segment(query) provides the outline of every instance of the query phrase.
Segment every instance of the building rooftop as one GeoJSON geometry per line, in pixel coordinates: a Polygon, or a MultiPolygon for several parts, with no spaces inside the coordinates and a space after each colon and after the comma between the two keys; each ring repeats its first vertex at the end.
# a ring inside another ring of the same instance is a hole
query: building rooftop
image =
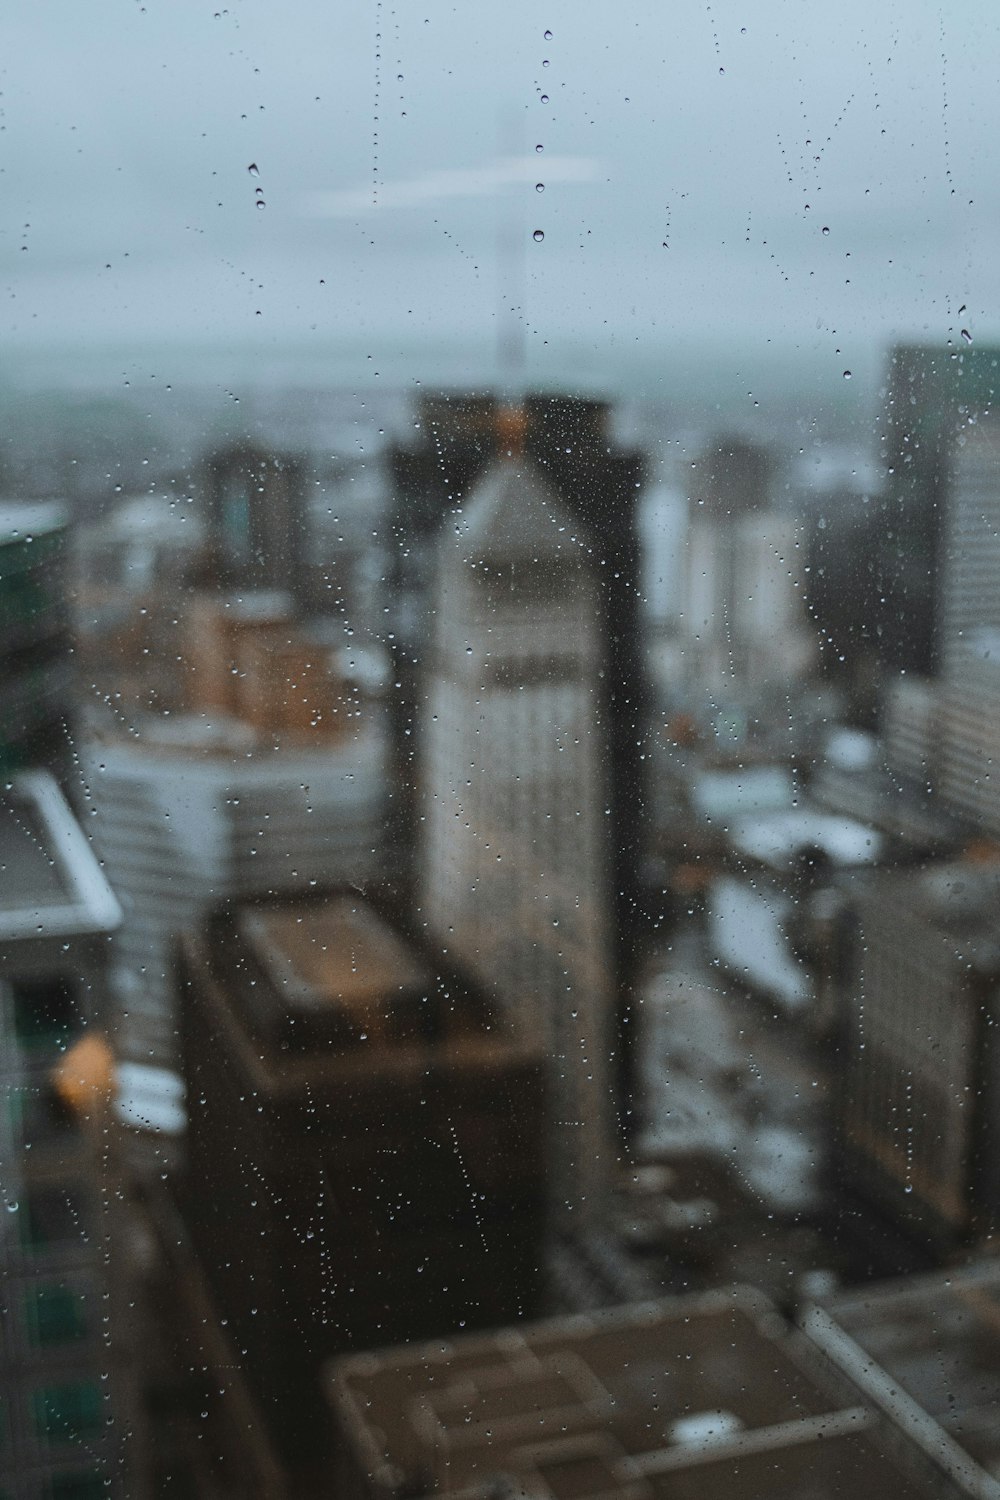
{"type": "Polygon", "coordinates": [[[56,782],[47,772],[37,771],[20,775],[0,800],[0,944],[46,937],[109,933],[121,922],[121,911],[89,843],[56,782]]]}
{"type": "Polygon", "coordinates": [[[569,1317],[423,1348],[403,1348],[345,1358],[330,1366],[328,1389],[341,1432],[362,1483],[344,1494],[421,1496],[445,1489],[455,1497],[530,1495],[535,1500],[679,1500],[691,1497],[818,1500],[890,1489],[897,1500],[936,1493],[886,1455],[876,1415],[845,1382],[832,1378],[808,1344],[787,1333],[766,1302],[754,1294],[737,1291],[640,1305],[584,1317],[569,1317]]]}
{"type": "Polygon", "coordinates": [[[514,1054],[535,1065],[538,1051],[498,1016],[479,988],[426,951],[358,889],[337,888],[302,896],[257,898],[230,904],[211,917],[205,938],[190,936],[184,943],[190,962],[203,977],[219,1019],[265,1088],[296,1089],[308,1081],[395,1070],[405,1074],[424,1069],[432,1052],[439,1066],[474,1066],[514,1054]]]}
{"type": "Polygon", "coordinates": [[[876,830],[848,817],[834,815],[803,805],[793,808],[740,818],[733,823],[730,836],[734,850],[750,859],[775,870],[784,871],[794,867],[804,853],[818,852],[835,868],[847,868],[873,864],[881,853],[883,838],[876,830]]]}
{"type": "Polygon", "coordinates": [[[57,502],[29,502],[0,500],[0,546],[13,541],[20,542],[33,537],[60,530],[67,524],[67,514],[65,508],[57,502]]]}
{"type": "Polygon", "coordinates": [[[413,987],[426,990],[432,982],[431,971],[375,911],[353,896],[341,895],[320,906],[245,910],[238,916],[238,931],[257,956],[274,988],[300,1009],[337,1005],[359,1019],[371,1018],[373,1023],[394,994],[413,987]]]}
{"type": "Polygon", "coordinates": [[[946,1457],[953,1472],[962,1475],[971,1495],[1000,1496],[1000,1261],[995,1258],[964,1270],[948,1269],[835,1297],[807,1311],[803,1320],[807,1332],[854,1381],[922,1445],[946,1457]]]}

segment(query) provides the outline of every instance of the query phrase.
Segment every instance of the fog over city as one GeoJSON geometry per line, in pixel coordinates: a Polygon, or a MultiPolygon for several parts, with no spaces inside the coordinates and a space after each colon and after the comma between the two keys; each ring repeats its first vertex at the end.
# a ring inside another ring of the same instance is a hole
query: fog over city
{"type": "Polygon", "coordinates": [[[259,380],[267,371],[345,385],[478,378],[495,374],[498,307],[515,305],[533,378],[660,394],[685,373],[695,387],[711,368],[723,401],[753,417],[753,402],[806,376],[817,406],[859,399],[837,388],[845,371],[870,384],[890,338],[985,338],[997,300],[1000,197],[989,143],[1000,128],[995,8],[981,0],[963,7],[960,22],[935,4],[806,6],[796,3],[663,5],[643,0],[614,12],[592,0],[513,1],[503,6],[442,4],[336,6],[305,0],[280,13],[263,0],[98,1],[9,8],[3,23],[4,338],[8,380],[192,379],[195,367],[212,378],[259,380]]]}

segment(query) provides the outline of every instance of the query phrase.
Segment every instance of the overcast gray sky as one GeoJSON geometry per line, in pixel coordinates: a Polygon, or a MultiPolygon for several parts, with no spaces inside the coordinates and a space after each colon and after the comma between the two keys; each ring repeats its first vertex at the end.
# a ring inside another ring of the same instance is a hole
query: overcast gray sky
{"type": "Polygon", "coordinates": [[[456,344],[492,359],[497,311],[497,228],[502,222],[523,247],[525,317],[533,366],[576,357],[596,368],[703,341],[750,352],[776,347],[803,351],[837,378],[896,334],[985,338],[998,332],[1000,57],[996,0],[967,0],[959,7],[864,0],[715,0],[710,6],[681,0],[405,1],[289,0],[11,0],[0,23],[3,339],[14,357],[58,344],[157,351],[203,343],[225,349],[337,348],[363,379],[375,365],[418,378],[422,351],[456,344]]]}

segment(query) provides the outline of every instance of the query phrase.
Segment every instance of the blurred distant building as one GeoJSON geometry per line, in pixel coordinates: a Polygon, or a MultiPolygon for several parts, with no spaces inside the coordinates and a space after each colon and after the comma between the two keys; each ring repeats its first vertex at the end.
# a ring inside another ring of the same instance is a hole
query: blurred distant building
{"type": "Polygon", "coordinates": [[[255,891],[301,889],[331,881],[368,881],[388,873],[386,737],[377,700],[345,690],[332,652],[290,622],[286,597],[265,592],[246,596],[198,595],[187,608],[186,712],[107,726],[89,741],[86,752],[88,784],[96,815],[92,831],[126,914],[114,947],[116,983],[121,998],[116,1035],[120,1055],[170,1065],[176,1053],[176,1021],[171,966],[172,941],[214,901],[255,891]]]}
{"type": "Polygon", "coordinates": [[[501,1016],[485,993],[415,944],[386,914],[354,891],[340,890],[302,900],[237,902],[184,941],[182,968],[183,1063],[189,1116],[188,1169],[180,1206],[211,1300],[211,1318],[227,1327],[263,1421],[292,1468],[323,1455],[326,1437],[319,1377],[321,1360],[337,1352],[505,1322],[531,1312],[538,1291],[542,1210],[542,1064],[537,1042],[501,1016]]]}
{"type": "Polygon", "coordinates": [[[970,416],[935,461],[939,500],[945,512],[937,523],[943,544],[937,567],[935,677],[901,675],[888,686],[882,728],[891,769],[931,790],[970,832],[1000,839],[1000,798],[997,793],[1000,770],[1000,419],[987,415],[972,424],[970,416]]]}
{"type": "Polygon", "coordinates": [[[537,1041],[550,1059],[551,1108],[546,1130],[554,1209],[563,1229],[582,1226],[602,1212],[615,1147],[616,1020],[610,925],[614,914],[609,809],[610,734],[601,689],[608,656],[600,606],[599,561],[575,530],[572,516],[534,459],[514,456],[499,460],[480,477],[465,498],[460,523],[439,536],[436,586],[431,596],[435,627],[426,649],[424,721],[421,736],[421,854],[417,903],[439,944],[460,958],[537,1041]]]}
{"type": "Polygon", "coordinates": [[[460,1500],[529,1496],[534,1500],[812,1500],[840,1500],[845,1495],[889,1492],[903,1500],[987,1493],[964,1488],[949,1466],[908,1436],[801,1334],[788,1333],[765,1299],[732,1287],[725,1292],[631,1306],[595,1316],[524,1325],[417,1351],[400,1348],[340,1360],[332,1366],[327,1384],[344,1452],[337,1493],[345,1500],[385,1500],[448,1493],[460,1500]]]}
{"type": "Polygon", "coordinates": [[[292,455],[273,453],[244,442],[214,453],[207,459],[205,481],[208,540],[213,550],[215,579],[225,587],[241,590],[280,589],[298,593],[304,582],[302,567],[307,555],[305,498],[302,461],[292,455]]]}
{"type": "Polygon", "coordinates": [[[639,611],[640,583],[637,512],[644,463],[637,453],[616,447],[609,434],[610,412],[604,403],[555,395],[528,395],[512,431],[497,396],[468,394],[425,398],[418,409],[414,442],[389,451],[393,489],[386,570],[385,627],[394,654],[393,741],[402,791],[400,814],[405,849],[416,849],[416,774],[420,739],[429,723],[424,699],[433,631],[433,582],[442,539],[453,538],[473,490],[486,469],[513,446],[520,449],[564,511],[565,543],[593,561],[596,619],[604,653],[603,675],[596,684],[597,707],[607,738],[607,844],[613,901],[609,931],[613,971],[623,1013],[627,1012],[642,918],[641,861],[635,856],[645,837],[646,771],[643,750],[648,700],[639,611]]]}
{"type": "Polygon", "coordinates": [[[1000,419],[992,415],[960,435],[951,452],[948,507],[945,520],[947,547],[942,569],[939,654],[940,790],[946,801],[976,829],[1000,839],[1000,551],[1000,419]]]}
{"type": "Polygon", "coordinates": [[[49,503],[23,504],[0,502],[0,779],[26,767],[48,767],[65,779],[70,760],[69,738],[74,692],[71,658],[67,555],[68,534],[65,514],[60,506],[49,503]]]}
{"type": "Polygon", "coordinates": [[[941,1467],[942,1491],[992,1498],[1000,1488],[1000,1355],[996,1333],[1000,1298],[1000,1263],[991,1255],[968,1266],[842,1292],[807,1310],[801,1323],[814,1343],[906,1436],[907,1440],[941,1467]]]}
{"type": "Polygon", "coordinates": [[[132,1378],[129,1343],[120,1326],[109,1340],[106,1253],[117,1205],[108,1202],[97,1153],[86,1143],[88,1131],[100,1140],[101,1111],[109,1106],[112,1087],[110,1052],[98,1036],[107,1011],[107,939],[120,920],[120,909],[86,839],[57,786],[46,772],[21,775],[0,801],[0,1164],[4,1212],[0,1224],[0,1302],[2,1306],[3,1356],[0,1360],[0,1466],[5,1492],[17,1497],[142,1495],[131,1466],[134,1433],[130,1417],[132,1378]]]}
{"type": "Polygon", "coordinates": [[[958,350],[927,345],[896,345],[890,353],[882,426],[882,449],[886,475],[877,596],[881,602],[877,631],[879,659],[884,667],[927,674],[943,665],[941,627],[947,619],[956,620],[952,606],[941,607],[942,581],[949,545],[945,530],[953,525],[952,453],[959,435],[970,433],[976,421],[995,407],[1000,391],[1000,349],[979,344],[958,350]]]}
{"type": "Polygon", "coordinates": [[[841,1131],[842,1189],[859,1190],[878,1211],[889,1216],[913,1237],[943,1248],[996,1231],[1000,1216],[1000,867],[969,858],[965,861],[874,875],[856,898],[858,933],[855,963],[850,976],[841,1131]]]}
{"type": "Polygon", "coordinates": [[[74,528],[72,598],[78,670],[89,703],[95,700],[111,701],[126,718],[139,706],[177,707],[181,685],[181,643],[193,574],[203,552],[205,529],[191,497],[167,491],[127,496],[100,518],[74,528]]]}
{"type": "Polygon", "coordinates": [[[298,593],[306,611],[341,618],[354,639],[383,641],[386,633],[386,602],[383,579],[386,563],[386,527],[389,498],[389,478],[383,456],[375,452],[357,460],[332,459],[317,467],[315,481],[308,485],[306,520],[308,540],[301,561],[303,580],[298,593]]]}
{"type": "Polygon", "coordinates": [[[762,693],[778,690],[785,696],[801,682],[816,658],[816,635],[807,617],[802,589],[806,563],[800,549],[797,519],[773,506],[769,455],[755,444],[724,437],[711,444],[691,472],[679,581],[680,602],[672,632],[663,639],[659,669],[662,687],[675,711],[686,709],[707,720],[713,712],[759,707],[762,693]]]}

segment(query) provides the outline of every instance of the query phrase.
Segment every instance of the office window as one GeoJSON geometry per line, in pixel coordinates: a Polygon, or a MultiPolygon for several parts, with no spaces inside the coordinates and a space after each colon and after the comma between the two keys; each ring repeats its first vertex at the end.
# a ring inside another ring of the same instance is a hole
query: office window
{"type": "Polygon", "coordinates": [[[30,1288],[27,1297],[27,1317],[30,1341],[36,1346],[45,1348],[79,1341],[86,1337],[88,1329],[87,1303],[83,1294],[78,1289],[55,1283],[30,1288]]]}
{"type": "Polygon", "coordinates": [[[62,1384],[44,1388],[34,1393],[34,1406],[36,1425],[40,1433],[54,1443],[80,1440],[96,1433],[102,1424],[102,1398],[99,1383],[87,1381],[62,1384]]]}
{"type": "Polygon", "coordinates": [[[72,1473],[54,1476],[48,1487],[48,1494],[52,1500],[103,1500],[109,1493],[109,1488],[101,1471],[80,1471],[72,1473]]]}
{"type": "Polygon", "coordinates": [[[64,1045],[80,1021],[75,986],[72,980],[62,978],[42,981],[20,981],[12,985],[15,1034],[24,1049],[29,1052],[64,1045]]]}
{"type": "Polygon", "coordinates": [[[88,1230],[78,1195],[72,1188],[35,1186],[30,1188],[20,1206],[17,1217],[22,1247],[40,1253],[85,1242],[88,1230]]]}

